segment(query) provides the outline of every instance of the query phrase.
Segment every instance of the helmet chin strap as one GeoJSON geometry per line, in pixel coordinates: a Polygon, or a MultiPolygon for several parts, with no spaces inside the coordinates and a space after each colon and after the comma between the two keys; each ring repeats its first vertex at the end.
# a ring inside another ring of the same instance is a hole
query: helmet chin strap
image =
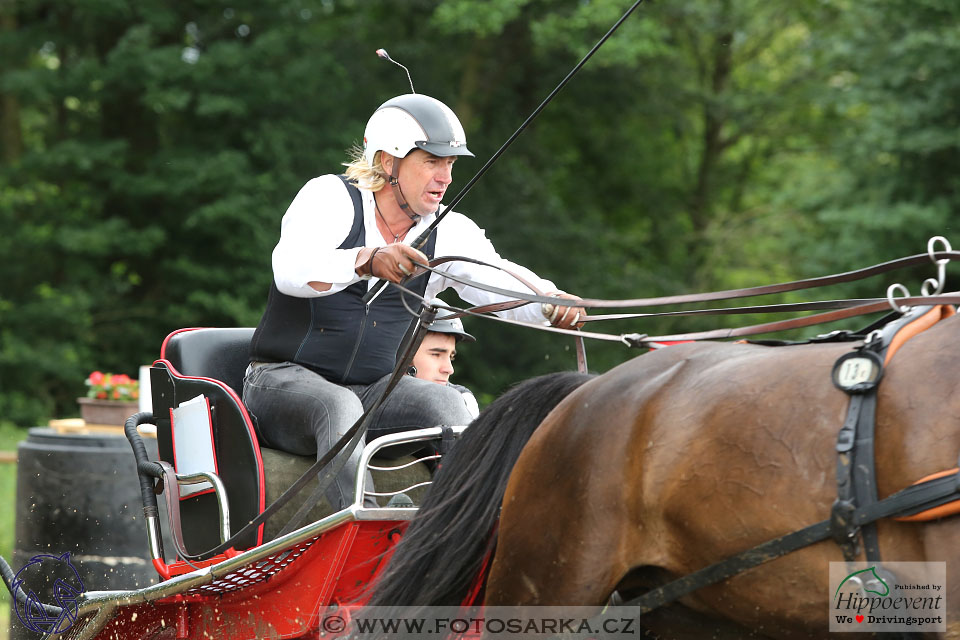
{"type": "Polygon", "coordinates": [[[396,201],[402,211],[407,215],[410,220],[416,222],[420,219],[419,215],[411,211],[399,184],[398,176],[399,170],[399,158],[395,158],[393,164],[390,176],[388,181],[392,189],[396,201]]]}

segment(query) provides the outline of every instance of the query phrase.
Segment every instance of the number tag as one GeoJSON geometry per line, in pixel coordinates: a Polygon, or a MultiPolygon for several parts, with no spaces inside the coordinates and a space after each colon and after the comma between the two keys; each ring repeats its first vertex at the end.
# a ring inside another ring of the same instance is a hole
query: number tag
{"type": "Polygon", "coordinates": [[[835,385],[840,389],[850,394],[866,392],[876,387],[882,375],[882,361],[879,355],[872,351],[856,351],[846,354],[837,360],[832,372],[832,378],[835,385]]]}

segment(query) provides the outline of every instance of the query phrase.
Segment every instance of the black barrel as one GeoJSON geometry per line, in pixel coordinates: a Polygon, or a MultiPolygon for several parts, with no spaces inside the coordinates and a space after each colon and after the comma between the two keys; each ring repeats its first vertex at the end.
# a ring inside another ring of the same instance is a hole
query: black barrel
{"type": "MultiPolygon", "coordinates": [[[[85,591],[135,589],[156,583],[158,578],[150,559],[140,494],[132,449],[123,434],[83,433],[59,433],[47,427],[34,427],[18,448],[15,542],[12,566],[14,573],[31,564],[22,574],[29,580],[51,581],[45,575],[56,575],[58,563],[49,556],[59,557],[67,552],[85,591]]],[[[22,624],[11,602],[11,640],[40,637],[22,624]]],[[[51,585],[27,583],[41,598],[55,605],[51,585]]],[[[156,439],[144,438],[148,453],[153,460],[157,459],[156,439]]]]}

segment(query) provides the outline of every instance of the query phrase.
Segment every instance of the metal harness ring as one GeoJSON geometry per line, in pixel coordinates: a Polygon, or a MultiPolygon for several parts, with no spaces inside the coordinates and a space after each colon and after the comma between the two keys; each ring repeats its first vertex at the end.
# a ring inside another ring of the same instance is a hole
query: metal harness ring
{"type": "Polygon", "coordinates": [[[935,257],[935,251],[934,246],[937,241],[942,242],[944,246],[944,252],[952,252],[952,247],[948,240],[942,236],[933,236],[928,241],[928,254],[932,262],[938,266],[945,265],[950,261],[949,258],[945,258],[938,260],[935,257]]]}
{"type": "Polygon", "coordinates": [[[887,290],[887,299],[893,310],[904,315],[911,308],[907,306],[900,306],[895,300],[894,293],[898,291],[903,293],[903,297],[910,297],[910,294],[908,290],[903,284],[896,283],[889,286],[887,290]]]}
{"type": "Polygon", "coordinates": [[[945,271],[946,265],[950,262],[949,258],[935,259],[935,246],[938,241],[944,244],[945,251],[949,252],[952,250],[949,242],[943,236],[934,236],[928,240],[928,255],[933,263],[937,266],[937,278],[929,278],[924,281],[921,288],[922,295],[926,296],[939,295],[943,290],[946,278],[945,271]]]}

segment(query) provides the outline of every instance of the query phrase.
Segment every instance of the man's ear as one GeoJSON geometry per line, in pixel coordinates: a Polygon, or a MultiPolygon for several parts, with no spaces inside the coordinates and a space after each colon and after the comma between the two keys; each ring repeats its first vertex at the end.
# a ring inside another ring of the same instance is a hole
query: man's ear
{"type": "Polygon", "coordinates": [[[381,157],[380,162],[384,172],[388,175],[392,174],[396,157],[384,151],[381,151],[381,157]]]}

